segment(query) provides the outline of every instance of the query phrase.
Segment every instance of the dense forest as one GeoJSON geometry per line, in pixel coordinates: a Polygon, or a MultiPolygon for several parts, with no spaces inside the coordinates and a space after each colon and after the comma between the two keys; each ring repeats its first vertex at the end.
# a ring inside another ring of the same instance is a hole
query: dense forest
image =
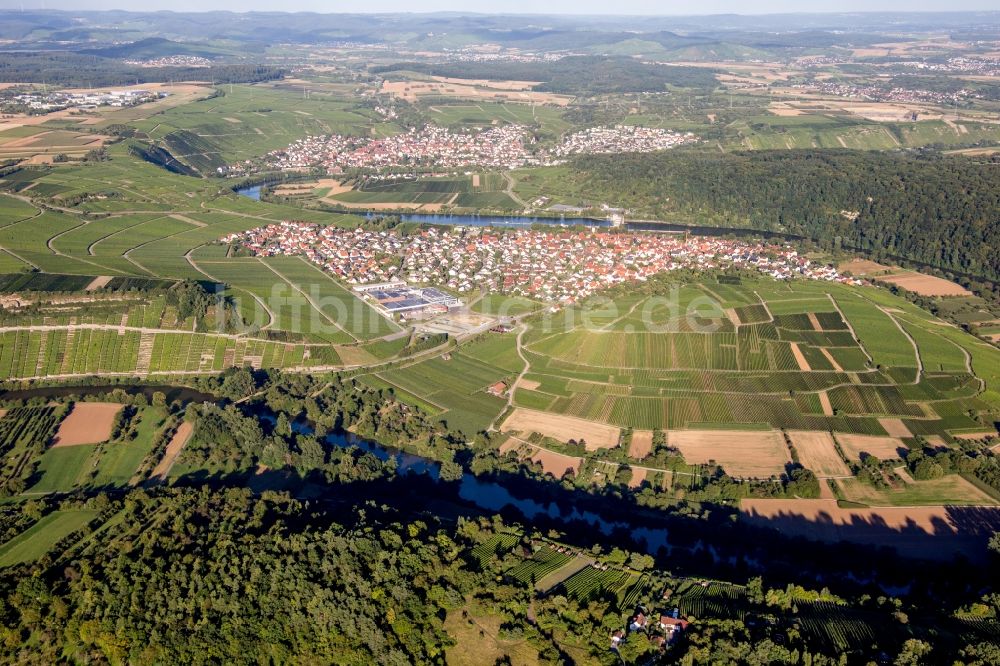
{"type": "Polygon", "coordinates": [[[994,280],[1000,279],[1000,190],[997,186],[1000,163],[996,158],[979,160],[944,156],[833,150],[794,150],[725,154],[709,151],[677,151],[645,155],[590,156],[575,163],[582,173],[577,188],[591,198],[629,206],[637,216],[650,216],[667,221],[783,231],[824,240],[841,239],[842,245],[870,250],[875,257],[898,256],[994,280]]]}
{"type": "Polygon", "coordinates": [[[282,69],[270,66],[246,64],[214,65],[210,67],[146,67],[126,65],[118,61],[93,55],[64,52],[11,52],[0,54],[0,82],[11,83],[34,83],[43,82],[48,85],[71,87],[99,87],[142,84],[146,83],[193,80],[219,83],[250,83],[279,79],[285,74],[282,69]]]}
{"type": "Polygon", "coordinates": [[[437,76],[471,79],[492,79],[528,81],[541,81],[533,90],[576,95],[664,91],[667,86],[706,89],[715,89],[717,82],[711,69],[651,64],[625,57],[573,56],[550,62],[461,62],[431,63],[405,62],[372,68],[375,74],[402,71],[412,71],[437,76]]]}
{"type": "MultiPolygon", "coordinates": [[[[450,647],[485,655],[497,645],[514,645],[541,664],[571,664],[582,658],[591,664],[649,663],[658,651],[655,631],[630,631],[613,652],[609,636],[624,629],[637,606],[652,608],[684,582],[651,569],[650,558],[594,543],[573,550],[585,558],[597,557],[642,575],[633,606],[599,589],[585,596],[566,591],[537,597],[532,580],[517,576],[515,568],[536,550],[550,548],[537,534],[526,534],[497,518],[459,519],[447,525],[432,518],[415,519],[388,508],[371,505],[348,508],[267,491],[258,497],[244,489],[199,487],[132,491],[121,497],[69,498],[60,504],[32,501],[22,510],[0,513],[0,529],[21,529],[53,511],[89,511],[97,517],[40,560],[0,571],[1,659],[6,663],[176,664],[181,663],[317,663],[397,665],[443,663],[450,647]],[[490,624],[500,631],[487,635],[482,629],[490,624]]],[[[793,627],[798,607],[839,608],[838,619],[899,615],[898,604],[887,598],[865,600],[857,610],[827,590],[812,591],[796,586],[769,588],[758,577],[744,586],[726,586],[747,622],[708,606],[662,659],[663,663],[845,664],[836,651],[793,627]]],[[[942,657],[959,651],[910,638],[890,648],[900,664],[920,664],[929,652],[942,657]]],[[[985,642],[959,647],[967,663],[990,664],[996,650],[985,642]]]]}
{"type": "MultiPolygon", "coordinates": [[[[351,381],[241,369],[193,382],[221,396],[220,401],[182,404],[155,392],[151,402],[168,407],[172,424],[192,420],[195,432],[177,460],[186,471],[168,487],[81,490],[0,506],[0,540],[52,517],[84,512],[88,520],[34,559],[0,569],[0,661],[7,663],[445,663],[445,650],[526,650],[539,663],[647,664],[658,655],[656,629],[623,631],[640,608],[655,615],[679,605],[691,625],[658,660],[663,663],[860,664],[885,654],[885,663],[997,663],[992,639],[1000,596],[990,594],[992,575],[974,567],[941,572],[882,553],[834,544],[815,549],[778,538],[740,532],[738,526],[700,502],[676,502],[641,515],[648,527],[669,519],[671,552],[640,553],[625,533],[606,536],[572,521],[534,522],[528,526],[464,505],[455,495],[464,470],[524,490],[534,473],[497,454],[498,439],[480,434],[471,441],[396,399],[391,391],[365,389],[351,381]],[[548,550],[569,550],[558,557],[599,563],[584,575],[605,577],[624,570],[638,583],[627,595],[599,585],[584,593],[574,582],[539,589],[548,550]],[[332,446],[322,435],[346,430],[440,461],[437,477],[402,473],[395,457],[379,456],[359,446],[332,446]],[[876,584],[832,575],[842,565],[856,572],[862,551],[884,585],[909,589],[906,598],[893,598],[876,584]],[[762,576],[732,562],[736,552],[769,564],[762,576]],[[822,582],[803,565],[804,557],[824,571],[822,582]],[[614,652],[609,638],[620,630],[625,634],[614,652]],[[704,555],[706,539],[718,561],[704,555]],[[846,643],[843,632],[863,632],[846,643]]],[[[601,497],[575,492],[570,502],[579,510],[638,515],[644,511],[613,489],[601,497]]],[[[967,463],[960,457],[913,458],[914,475],[967,463]]],[[[104,398],[142,406],[146,398],[116,390],[104,398]]],[[[570,488],[546,482],[554,504],[568,499],[570,488]]]]}

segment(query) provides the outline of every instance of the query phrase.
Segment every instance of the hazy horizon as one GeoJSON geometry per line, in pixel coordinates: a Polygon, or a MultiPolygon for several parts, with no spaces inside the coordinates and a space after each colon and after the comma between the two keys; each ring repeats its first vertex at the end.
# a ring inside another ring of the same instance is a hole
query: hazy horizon
{"type": "Polygon", "coordinates": [[[611,5],[590,0],[550,0],[541,11],[538,3],[530,0],[509,0],[499,12],[495,4],[464,2],[457,0],[346,0],[333,7],[323,0],[289,0],[276,9],[273,0],[148,0],[139,6],[119,0],[0,0],[0,8],[10,10],[108,11],[115,10],[140,12],[157,11],[190,12],[228,11],[240,13],[255,12],[272,12],[281,13],[310,12],[326,14],[351,13],[425,13],[446,12],[489,15],[520,14],[583,16],[708,16],[716,14],[733,14],[737,15],[874,13],[889,12],[910,13],[998,11],[994,0],[965,0],[944,6],[937,0],[815,0],[805,3],[788,0],[762,0],[751,3],[735,3],[728,0],[708,0],[697,4],[651,0],[622,0],[611,5]]]}

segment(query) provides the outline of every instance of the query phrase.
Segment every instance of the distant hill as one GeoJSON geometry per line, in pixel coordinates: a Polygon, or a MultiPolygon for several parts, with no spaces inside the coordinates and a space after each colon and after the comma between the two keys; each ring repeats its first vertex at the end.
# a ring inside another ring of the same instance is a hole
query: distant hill
{"type": "Polygon", "coordinates": [[[203,44],[179,42],[157,37],[152,37],[132,42],[101,48],[80,50],[81,53],[107,58],[148,60],[167,56],[178,55],[194,56],[208,58],[218,57],[221,52],[217,49],[203,44]]]}

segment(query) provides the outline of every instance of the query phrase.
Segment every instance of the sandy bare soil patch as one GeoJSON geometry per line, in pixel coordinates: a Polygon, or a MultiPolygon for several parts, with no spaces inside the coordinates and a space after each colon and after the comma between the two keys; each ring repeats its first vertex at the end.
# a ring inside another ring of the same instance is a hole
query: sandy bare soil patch
{"type": "Polygon", "coordinates": [[[893,469],[894,473],[901,478],[903,482],[907,484],[915,484],[916,482],[910,474],[906,466],[900,466],[893,469]]]}
{"type": "Polygon", "coordinates": [[[780,433],[774,431],[678,430],[668,432],[668,444],[679,449],[689,464],[706,464],[712,461],[722,466],[727,473],[735,477],[748,478],[765,478],[783,473],[786,465],[790,460],[788,449],[780,433]]]}
{"type": "Polygon", "coordinates": [[[516,408],[500,428],[504,432],[517,431],[523,433],[536,433],[565,442],[572,440],[585,442],[585,448],[589,451],[617,446],[620,438],[620,429],[614,426],[569,416],[520,408],[516,408]]]}
{"type": "Polygon", "coordinates": [[[648,470],[645,468],[640,468],[632,467],[631,470],[632,475],[627,486],[633,489],[640,487],[646,479],[648,470]]]}
{"type": "Polygon", "coordinates": [[[634,430],[632,435],[628,453],[630,457],[640,460],[645,458],[652,453],[653,432],[650,430],[634,430]]]}
{"type": "Polygon", "coordinates": [[[908,438],[914,436],[900,418],[879,418],[878,421],[883,428],[889,435],[893,437],[908,438]]]}
{"type": "Polygon", "coordinates": [[[504,442],[500,445],[499,450],[502,456],[513,451],[517,451],[519,447],[524,444],[515,438],[511,437],[504,442]]]}
{"type": "MultiPolygon", "coordinates": [[[[275,188],[276,194],[296,193],[300,193],[307,190],[327,190],[323,197],[330,197],[347,192],[352,191],[353,188],[339,180],[331,178],[323,178],[315,181],[283,184],[275,188]]],[[[341,202],[332,199],[330,203],[340,204],[341,202]]]]}
{"type": "Polygon", "coordinates": [[[786,102],[772,102],[768,108],[769,112],[780,117],[794,117],[806,114],[806,112],[802,109],[790,107],[786,102]]]}
{"type": "Polygon", "coordinates": [[[814,331],[823,331],[822,326],[815,314],[811,312],[806,314],[814,331]]]}
{"type": "Polygon", "coordinates": [[[61,423],[55,437],[53,447],[60,447],[101,443],[106,441],[110,438],[116,415],[123,409],[123,404],[113,403],[79,402],[74,404],[71,412],[61,423]]]}
{"type": "Polygon", "coordinates": [[[192,434],[194,429],[194,423],[187,421],[183,421],[180,425],[171,440],[166,447],[164,455],[153,470],[150,477],[151,480],[165,480],[180,453],[192,434]]]}
{"type": "Polygon", "coordinates": [[[819,400],[821,404],[822,409],[825,416],[833,416],[834,414],[831,402],[828,395],[826,391],[820,391],[818,394],[819,400]]]}
{"type": "Polygon", "coordinates": [[[85,287],[85,291],[94,291],[102,288],[106,286],[113,278],[112,276],[97,276],[85,287]]]}
{"type": "Polygon", "coordinates": [[[517,386],[518,388],[522,388],[526,390],[537,390],[540,386],[540,382],[523,378],[518,381],[517,386]]]}
{"type": "Polygon", "coordinates": [[[927,296],[970,296],[973,294],[962,286],[945,279],[913,272],[908,272],[880,278],[884,281],[889,282],[914,293],[927,296]]]}
{"type": "Polygon", "coordinates": [[[170,214],[169,217],[192,225],[198,227],[204,227],[208,225],[203,222],[194,219],[180,214],[170,214]]]}
{"type": "Polygon", "coordinates": [[[582,458],[570,456],[533,446],[534,452],[529,458],[534,462],[541,464],[545,474],[551,474],[557,478],[561,478],[571,471],[575,475],[579,473],[580,466],[582,465],[582,458]]]}
{"type": "Polygon", "coordinates": [[[798,345],[799,344],[792,342],[790,346],[792,353],[801,371],[806,372],[811,372],[812,370],[807,360],[798,345]]]}
{"type": "Polygon", "coordinates": [[[849,272],[855,275],[865,275],[876,274],[887,271],[892,270],[892,267],[880,264],[876,262],[865,259],[856,258],[849,261],[840,263],[837,268],[843,272],[849,272]]]}
{"type": "Polygon", "coordinates": [[[242,121],[236,118],[230,117],[223,117],[223,120],[230,123],[236,124],[240,124],[243,122],[242,121]]]}
{"type": "Polygon", "coordinates": [[[740,502],[744,518],[755,524],[774,528],[784,533],[827,542],[847,541],[866,544],[893,547],[903,555],[933,559],[952,559],[958,552],[981,560],[986,554],[985,544],[994,530],[1000,529],[1000,509],[975,507],[971,508],[935,506],[919,507],[840,508],[835,500],[821,499],[809,500],[747,499],[740,502]],[[963,520],[964,515],[974,516],[976,520],[963,520]]]}
{"type": "Polygon", "coordinates": [[[480,186],[480,175],[478,174],[473,174],[472,179],[472,187],[477,188],[481,187],[480,186]]]}
{"type": "MultiPolygon", "coordinates": [[[[829,362],[835,371],[839,372],[843,372],[843,368],[829,350],[825,347],[821,347],[820,350],[829,362]]],[[[825,391],[820,395],[826,396],[825,391]]],[[[829,404],[829,399],[827,396],[826,400],[829,404]]],[[[831,407],[830,414],[827,415],[832,415],[832,409],[831,407]]],[[[826,409],[827,405],[824,406],[826,409]]]]}
{"type": "Polygon", "coordinates": [[[866,453],[881,459],[896,459],[901,457],[899,451],[907,448],[900,439],[895,437],[849,434],[838,434],[837,439],[846,456],[850,459],[860,461],[860,453],[866,453]]]}
{"type": "Polygon", "coordinates": [[[797,452],[800,463],[805,467],[813,471],[818,477],[825,478],[851,475],[850,470],[836,451],[834,439],[828,432],[816,431],[788,431],[788,435],[797,452]]]}

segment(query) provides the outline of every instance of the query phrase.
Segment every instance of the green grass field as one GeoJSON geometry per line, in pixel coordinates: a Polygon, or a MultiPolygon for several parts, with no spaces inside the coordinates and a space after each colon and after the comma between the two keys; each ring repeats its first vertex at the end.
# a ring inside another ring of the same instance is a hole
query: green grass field
{"type": "Polygon", "coordinates": [[[85,510],[60,510],[48,514],[22,533],[0,546],[0,567],[8,567],[40,558],[62,539],[83,527],[98,515],[97,511],[85,510]]]}

